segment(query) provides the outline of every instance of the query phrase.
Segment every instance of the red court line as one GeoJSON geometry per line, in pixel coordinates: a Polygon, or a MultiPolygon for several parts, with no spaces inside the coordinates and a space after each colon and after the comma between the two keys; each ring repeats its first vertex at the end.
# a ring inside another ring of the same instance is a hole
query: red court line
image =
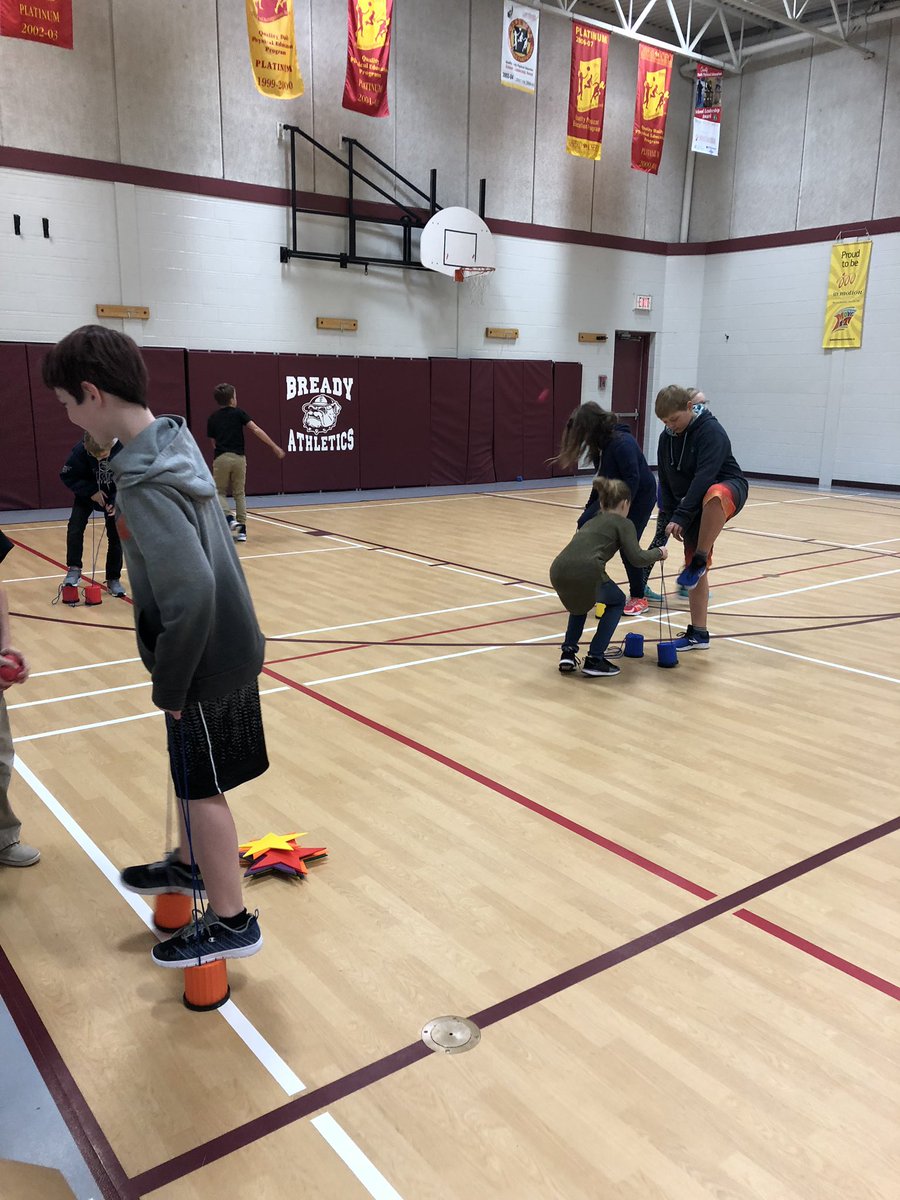
{"type": "MultiPolygon", "coordinates": [[[[697,929],[749,900],[757,898],[852,851],[900,829],[900,816],[852,837],[669,922],[471,1015],[470,1019],[482,1029],[517,1014],[603,972],[632,959],[687,932],[697,929]]],[[[423,1059],[430,1053],[421,1041],[410,1044],[369,1065],[292,1100],[277,1108],[147,1171],[131,1180],[142,1195],[154,1191],[325,1107],[331,1105],[423,1059]]]]}
{"type": "MultiPolygon", "coordinates": [[[[57,1107],[97,1184],[106,1200],[130,1200],[137,1196],[123,1168],[58,1050],[31,999],[4,951],[0,947],[0,993],[57,1107]]],[[[7,1087],[13,1083],[7,1078],[7,1087]]]]}
{"type": "MultiPolygon", "coordinates": [[[[556,609],[541,613],[534,613],[452,628],[404,636],[377,643],[385,646],[400,645],[413,640],[505,624],[560,615],[566,610],[556,609]]],[[[332,649],[304,654],[299,654],[280,659],[271,659],[266,661],[266,666],[316,657],[348,650],[359,649],[372,644],[371,642],[361,642],[348,645],[341,645],[332,649]]],[[[454,643],[447,643],[451,648],[454,643]]]]}
{"type": "MultiPolygon", "coordinates": [[[[715,900],[716,893],[623,846],[463,764],[317,691],[264,667],[264,673],[307,696],[470,779],[652,874],[705,900],[715,900]]],[[[868,973],[828,951],[815,952],[817,948],[785,930],[782,939],[823,962],[865,983],[869,982],[868,973]]],[[[882,990],[894,987],[883,979],[877,986],[882,990]]],[[[757,926],[764,928],[764,919],[760,918],[757,926]]],[[[774,925],[770,931],[777,936],[774,925]]]]}
{"type": "MultiPolygon", "coordinates": [[[[64,573],[67,571],[67,567],[63,564],[29,545],[15,538],[10,538],[14,545],[58,568],[64,573]]],[[[98,582],[93,576],[82,573],[80,578],[89,580],[92,582],[98,582]]],[[[133,605],[133,602],[129,596],[120,597],[128,602],[127,603],[133,605]]]]}
{"type": "Polygon", "coordinates": [[[265,666],[263,673],[316,701],[431,759],[501,795],[587,840],[703,899],[711,899],[716,894],[687,879],[545,806],[400,732],[391,728],[265,666]]]}
{"type": "Polygon", "coordinates": [[[744,908],[733,913],[734,916],[777,938],[826,964],[867,985],[882,992],[895,1000],[900,1000],[900,986],[872,973],[810,941],[744,908]]]}

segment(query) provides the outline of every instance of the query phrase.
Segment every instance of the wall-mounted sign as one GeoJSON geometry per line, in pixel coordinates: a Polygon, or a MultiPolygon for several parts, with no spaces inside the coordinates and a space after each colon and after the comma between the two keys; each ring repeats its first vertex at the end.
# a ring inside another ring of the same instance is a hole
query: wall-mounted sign
{"type": "Polygon", "coordinates": [[[652,296],[645,294],[635,294],[633,307],[634,311],[650,312],[652,308],[652,296]]]}

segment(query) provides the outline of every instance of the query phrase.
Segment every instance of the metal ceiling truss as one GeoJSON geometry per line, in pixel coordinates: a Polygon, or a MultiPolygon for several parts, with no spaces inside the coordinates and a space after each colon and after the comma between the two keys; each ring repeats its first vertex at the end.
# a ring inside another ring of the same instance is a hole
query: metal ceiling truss
{"type": "MultiPolygon", "coordinates": [[[[811,0],[782,0],[768,8],[764,0],[672,0],[581,0],[538,0],[538,8],[551,14],[562,15],[628,38],[673,51],[687,60],[707,64],[734,73],[740,72],[749,54],[749,47],[745,47],[745,37],[765,35],[767,47],[776,47],[781,39],[770,36],[775,29],[790,30],[789,41],[793,43],[798,33],[816,41],[851,50],[870,59],[872,52],[850,40],[853,31],[853,0],[847,0],[843,15],[837,0],[828,0],[831,19],[824,28],[816,19],[802,20],[811,0]],[[727,57],[715,57],[701,52],[704,42],[718,45],[722,40],[727,48],[727,57]],[[671,41],[647,36],[640,31],[645,25],[665,34],[671,34],[671,41]],[[607,13],[611,21],[597,20],[585,14],[585,9],[607,13]]],[[[816,13],[824,18],[823,10],[816,13]]]]}

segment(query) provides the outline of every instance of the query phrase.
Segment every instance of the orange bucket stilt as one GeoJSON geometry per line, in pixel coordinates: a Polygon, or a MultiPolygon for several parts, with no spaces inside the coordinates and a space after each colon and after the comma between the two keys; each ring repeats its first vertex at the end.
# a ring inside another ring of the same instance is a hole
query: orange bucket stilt
{"type": "Polygon", "coordinates": [[[192,918],[193,908],[193,897],[174,893],[167,893],[156,896],[154,917],[154,926],[162,932],[174,933],[190,922],[192,918]]]}
{"type": "Polygon", "coordinates": [[[186,1007],[193,1011],[211,1011],[223,1005],[230,998],[230,988],[227,978],[227,965],[225,960],[217,960],[199,966],[187,967],[184,971],[184,988],[183,1001],[186,1007]]]}

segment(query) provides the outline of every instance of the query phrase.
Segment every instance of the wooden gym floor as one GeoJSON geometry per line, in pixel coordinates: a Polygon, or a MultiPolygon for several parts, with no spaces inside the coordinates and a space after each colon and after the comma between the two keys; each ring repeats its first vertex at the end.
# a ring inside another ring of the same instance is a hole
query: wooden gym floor
{"type": "Polygon", "coordinates": [[[31,658],[32,680],[7,694],[18,756],[11,797],[43,859],[36,869],[0,872],[0,989],[106,1197],[188,1200],[305,1193],[328,1200],[876,1200],[896,1200],[900,1165],[900,931],[895,910],[900,869],[895,758],[900,707],[900,498],[754,486],[747,507],[721,537],[711,578],[711,651],[683,654],[677,671],[656,667],[657,615],[621,624],[646,636],[648,653],[610,681],[559,676],[556,666],[563,616],[547,581],[548,564],[570,535],[587,486],[256,509],[240,552],[269,646],[261,686],[272,770],[231,796],[241,840],[302,830],[330,852],[303,883],[270,876],[247,884],[247,902],[261,912],[265,950],[229,969],[233,1000],[217,1013],[193,1014],[181,1005],[181,974],[152,967],[146,903],[116,890],[119,868],[160,856],[166,837],[164,731],[134,646],[130,605],[107,598],[98,609],[50,607],[62,572],[63,521],[8,526],[21,548],[4,565],[16,643],[31,658]],[[473,1018],[483,1037],[469,1054],[432,1054],[420,1040],[422,1026],[445,1013],[473,1018]]]}

